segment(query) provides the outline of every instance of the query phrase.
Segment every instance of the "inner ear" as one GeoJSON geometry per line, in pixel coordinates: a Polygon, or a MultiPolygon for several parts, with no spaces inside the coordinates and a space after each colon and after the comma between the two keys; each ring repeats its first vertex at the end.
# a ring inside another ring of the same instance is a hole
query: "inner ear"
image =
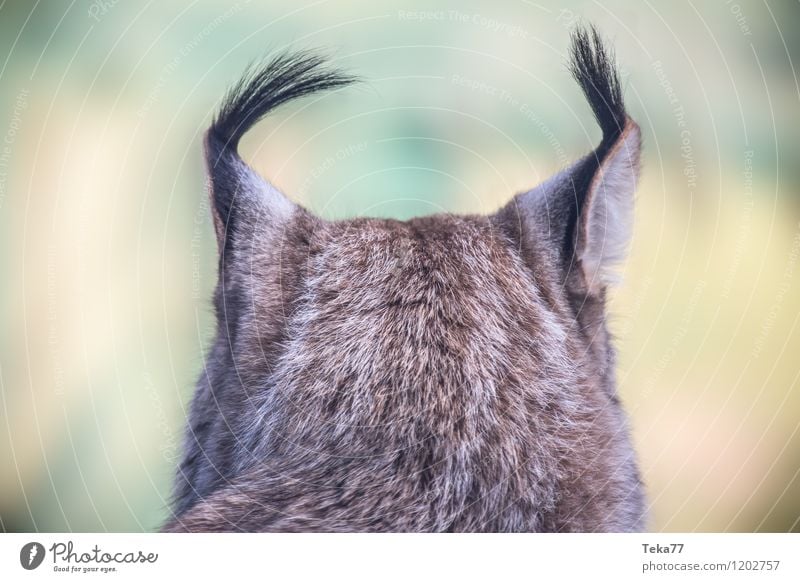
{"type": "Polygon", "coordinates": [[[590,181],[580,213],[576,230],[575,251],[587,288],[595,292],[617,280],[615,269],[626,256],[632,232],[634,205],[634,196],[639,174],[641,141],[640,129],[636,123],[628,119],[619,137],[601,161],[590,181]]]}

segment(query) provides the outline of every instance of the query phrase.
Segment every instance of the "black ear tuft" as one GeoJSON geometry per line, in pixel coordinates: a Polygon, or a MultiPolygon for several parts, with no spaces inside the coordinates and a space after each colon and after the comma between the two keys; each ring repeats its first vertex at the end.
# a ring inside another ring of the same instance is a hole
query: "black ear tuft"
{"type": "Polygon", "coordinates": [[[639,127],[626,113],[619,76],[616,69],[612,50],[605,47],[599,34],[594,27],[576,29],[572,34],[569,67],[588,101],[603,134],[602,140],[595,150],[532,190],[519,195],[497,215],[502,225],[516,218],[521,246],[532,266],[537,263],[536,253],[524,250],[548,248],[563,274],[563,280],[577,291],[600,295],[605,287],[615,280],[614,268],[625,256],[632,229],[634,194],[638,179],[640,162],[641,134],[639,127]]]}
{"type": "Polygon", "coordinates": [[[613,50],[605,47],[599,33],[593,25],[587,29],[579,27],[572,34],[572,42],[570,54],[570,70],[586,97],[603,132],[603,145],[613,144],[624,129],[627,119],[619,77],[615,66],[613,50]]]}
{"type": "Polygon", "coordinates": [[[251,68],[227,94],[218,114],[209,131],[223,143],[225,148],[236,149],[240,139],[249,128],[278,106],[291,100],[320,91],[341,87],[355,82],[357,78],[326,67],[324,57],[309,51],[279,53],[263,66],[251,68]]]}
{"type": "Polygon", "coordinates": [[[341,87],[357,81],[355,77],[342,73],[326,66],[325,58],[314,52],[282,52],[263,65],[251,68],[227,94],[216,117],[205,135],[206,156],[211,183],[215,225],[220,248],[224,250],[228,233],[236,231],[237,207],[246,215],[254,215],[263,207],[268,208],[275,224],[287,218],[293,206],[279,191],[256,174],[238,155],[238,143],[247,130],[271,111],[286,102],[320,91],[341,87]]]}

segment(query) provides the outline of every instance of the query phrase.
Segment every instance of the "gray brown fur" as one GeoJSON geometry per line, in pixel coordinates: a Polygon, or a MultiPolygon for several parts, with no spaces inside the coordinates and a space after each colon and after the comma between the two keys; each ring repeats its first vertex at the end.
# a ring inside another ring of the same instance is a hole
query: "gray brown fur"
{"type": "MultiPolygon", "coordinates": [[[[328,222],[291,203],[251,171],[235,152],[237,138],[270,108],[257,99],[241,99],[241,92],[273,94],[280,89],[266,67],[257,87],[242,86],[229,99],[207,140],[220,254],[220,280],[215,299],[219,331],[196,392],[169,531],[630,531],[645,528],[644,498],[624,414],[616,394],[613,351],[605,320],[606,276],[627,241],[628,224],[612,225],[613,220],[629,220],[633,184],[638,173],[639,131],[625,113],[613,64],[595,32],[578,31],[573,37],[573,68],[605,133],[600,147],[546,184],[516,197],[492,216],[435,215],[406,221],[369,219],[328,222]]],[[[304,70],[299,94],[345,85],[348,78],[324,70],[316,57],[304,70]]],[[[291,58],[277,61],[285,84],[291,78],[291,58]]]]}

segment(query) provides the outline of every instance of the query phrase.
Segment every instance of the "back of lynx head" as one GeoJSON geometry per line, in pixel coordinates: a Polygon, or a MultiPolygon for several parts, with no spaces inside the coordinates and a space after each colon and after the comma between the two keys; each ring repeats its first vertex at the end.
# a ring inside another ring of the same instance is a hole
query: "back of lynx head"
{"type": "Polygon", "coordinates": [[[229,94],[205,139],[219,249],[219,281],[215,296],[218,330],[193,402],[184,456],[179,470],[170,531],[618,531],[644,528],[643,492],[615,387],[613,353],[605,323],[605,294],[615,264],[623,258],[630,233],[640,147],[640,129],[626,114],[614,61],[594,29],[577,30],[572,37],[571,69],[604,133],[598,148],[543,184],[517,196],[492,216],[435,215],[402,222],[383,219],[323,220],[296,204],[255,173],[237,154],[237,143],[246,130],[281,103],[321,90],[342,87],[354,79],[330,69],[313,53],[282,54],[241,81],[229,94]]]}

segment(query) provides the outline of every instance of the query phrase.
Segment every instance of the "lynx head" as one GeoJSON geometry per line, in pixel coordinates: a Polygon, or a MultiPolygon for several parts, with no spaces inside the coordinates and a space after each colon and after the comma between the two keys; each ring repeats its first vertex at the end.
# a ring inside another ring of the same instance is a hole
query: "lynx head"
{"type": "Polygon", "coordinates": [[[571,71],[586,96],[604,135],[597,148],[542,184],[516,196],[492,216],[433,215],[405,221],[369,218],[329,221],[313,215],[256,174],[237,154],[237,142],[249,127],[283,102],[320,90],[343,87],[354,79],[325,67],[322,59],[310,53],[283,54],[245,78],[229,95],[206,137],[214,222],[219,249],[219,281],[215,297],[218,332],[193,405],[186,455],[179,476],[176,514],[187,529],[462,530],[634,529],[641,526],[641,495],[615,391],[612,350],[605,324],[605,292],[628,245],[639,164],[640,130],[627,115],[612,59],[593,29],[573,34],[571,71]]]}

